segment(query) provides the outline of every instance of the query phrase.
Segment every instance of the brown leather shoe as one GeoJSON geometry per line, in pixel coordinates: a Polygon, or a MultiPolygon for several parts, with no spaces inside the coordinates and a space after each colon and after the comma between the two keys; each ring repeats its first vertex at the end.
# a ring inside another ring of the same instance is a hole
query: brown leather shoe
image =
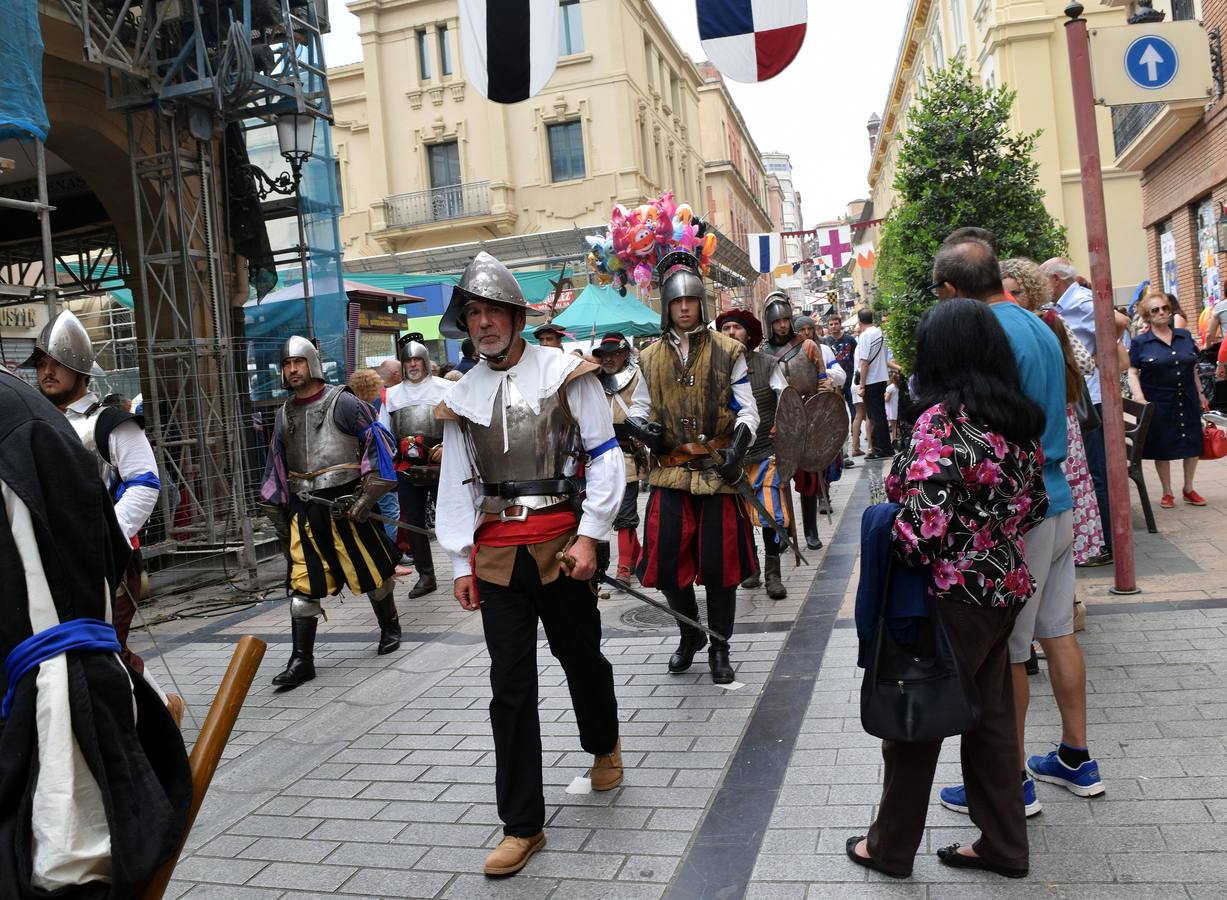
{"type": "Polygon", "coordinates": [[[522,869],[532,855],[545,845],[544,831],[530,837],[505,836],[497,848],[487,856],[484,867],[484,873],[489,876],[504,876],[514,874],[522,869]]]}
{"type": "Polygon", "coordinates": [[[623,779],[623,766],[620,751],[620,737],[610,753],[594,756],[594,761],[590,771],[591,786],[594,791],[608,791],[620,785],[623,779]]]}

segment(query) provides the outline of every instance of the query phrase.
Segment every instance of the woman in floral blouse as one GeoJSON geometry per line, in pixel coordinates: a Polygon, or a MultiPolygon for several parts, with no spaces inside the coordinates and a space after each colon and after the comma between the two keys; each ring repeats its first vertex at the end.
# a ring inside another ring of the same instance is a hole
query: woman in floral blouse
{"type": "MultiPolygon", "coordinates": [[[[991,860],[1006,858],[1005,846],[1026,845],[1008,643],[1017,612],[1031,595],[1034,585],[1024,559],[1023,534],[1043,519],[1048,504],[1042,477],[1043,456],[1039,443],[1045,414],[1023,394],[1014,357],[1003,329],[985,303],[956,298],[939,303],[923,316],[917,330],[916,408],[923,410],[914,427],[910,447],[896,458],[886,485],[890,499],[902,505],[892,534],[893,552],[899,561],[931,569],[931,597],[965,666],[974,676],[981,695],[982,715],[978,727],[962,736],[962,762],[972,819],[982,828],[982,839],[975,845],[977,866],[1009,875],[1026,875],[1026,868],[994,866],[991,860]]],[[[905,743],[883,741],[884,789],[878,815],[866,838],[854,837],[847,841],[847,853],[856,863],[896,877],[908,877],[922,836],[941,742],[905,743]]],[[[969,864],[946,858],[957,852],[947,847],[938,857],[949,864],[969,864]]]]}

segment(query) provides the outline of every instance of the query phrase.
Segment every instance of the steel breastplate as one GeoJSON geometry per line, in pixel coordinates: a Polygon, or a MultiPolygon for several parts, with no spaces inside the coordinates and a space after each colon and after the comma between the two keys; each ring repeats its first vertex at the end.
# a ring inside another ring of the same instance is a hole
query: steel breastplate
{"type": "Polygon", "coordinates": [[[83,445],[95,458],[99,476],[104,485],[109,487],[110,476],[113,468],[103,458],[97,447],[96,434],[97,425],[101,416],[102,407],[98,404],[94,404],[84,416],[68,418],[69,423],[77,434],[83,445]]]}
{"type": "Polygon", "coordinates": [[[819,387],[818,371],[807,355],[802,352],[804,344],[799,343],[792,347],[786,348],[779,355],[779,361],[784,373],[785,378],[789,385],[799,392],[803,400],[807,399],[818,391],[819,387]]]}
{"type": "Polygon", "coordinates": [[[760,423],[753,443],[747,452],[746,459],[750,462],[759,461],[773,455],[772,431],[776,419],[777,397],[775,391],[770,385],[771,375],[776,363],[775,357],[759,352],[747,353],[752,392],[756,402],[760,418],[760,423]]]}
{"type": "MultiPolygon", "coordinates": [[[[540,414],[535,414],[511,379],[505,379],[495,396],[493,413],[489,426],[483,426],[461,418],[461,426],[470,444],[480,482],[490,484],[558,479],[564,477],[569,463],[575,463],[579,454],[579,432],[573,417],[563,401],[561,391],[540,401],[540,414]]],[[[571,494],[518,496],[514,498],[481,496],[478,507],[484,512],[497,514],[512,506],[540,509],[555,505],[569,499],[571,494]]]]}
{"type": "Polygon", "coordinates": [[[304,405],[288,400],[279,412],[282,445],[285,455],[288,483],[291,492],[314,491],[344,485],[359,478],[362,452],[359,439],[340,430],[335,423],[335,408],[344,389],[332,385],[326,396],[313,403],[304,405]]]}
{"type": "Polygon", "coordinates": [[[610,396],[621,392],[631,384],[639,370],[637,366],[627,364],[618,373],[610,374],[602,372],[599,377],[606,394],[610,396]]]}
{"type": "Polygon", "coordinates": [[[390,413],[393,434],[398,444],[402,438],[409,437],[424,436],[428,444],[436,444],[441,442],[441,428],[434,415],[435,405],[431,403],[424,403],[400,408],[390,413]]]}

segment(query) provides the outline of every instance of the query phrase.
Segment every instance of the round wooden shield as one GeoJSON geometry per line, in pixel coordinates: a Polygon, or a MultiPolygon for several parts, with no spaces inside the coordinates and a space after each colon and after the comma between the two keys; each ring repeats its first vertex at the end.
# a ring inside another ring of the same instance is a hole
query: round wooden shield
{"type": "Polygon", "coordinates": [[[784,482],[789,481],[800,466],[808,438],[809,425],[806,415],[805,405],[797,391],[791,387],[787,387],[779,396],[775,421],[774,444],[776,460],[776,468],[780,478],[784,482]]]}
{"type": "Polygon", "coordinates": [[[804,403],[804,415],[807,426],[807,435],[799,462],[799,468],[805,471],[819,472],[825,469],[835,458],[842,448],[849,435],[850,425],[847,407],[841,393],[831,392],[819,392],[804,403]]]}

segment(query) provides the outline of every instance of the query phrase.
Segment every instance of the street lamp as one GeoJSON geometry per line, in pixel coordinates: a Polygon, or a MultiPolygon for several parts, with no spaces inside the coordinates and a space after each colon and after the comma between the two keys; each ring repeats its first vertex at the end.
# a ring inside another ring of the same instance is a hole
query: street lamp
{"type": "Polygon", "coordinates": [[[261,202],[271,194],[296,195],[296,217],[298,232],[298,245],[295,249],[300,261],[307,334],[308,339],[314,339],[311,286],[308,269],[309,250],[307,245],[302,197],[300,187],[303,166],[312,155],[316,122],[313,116],[303,113],[293,112],[277,114],[274,119],[280,153],[291,169],[276,176],[270,176],[258,166],[250,166],[261,202]]]}

